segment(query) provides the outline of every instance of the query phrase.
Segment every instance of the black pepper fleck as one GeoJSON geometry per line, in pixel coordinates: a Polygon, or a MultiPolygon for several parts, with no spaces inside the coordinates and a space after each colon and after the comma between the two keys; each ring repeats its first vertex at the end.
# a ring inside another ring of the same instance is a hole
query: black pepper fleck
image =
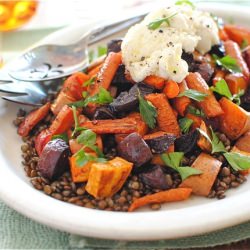
{"type": "Polygon", "coordinates": [[[163,29],[162,31],[160,28],[159,33],[163,33],[163,29]]]}

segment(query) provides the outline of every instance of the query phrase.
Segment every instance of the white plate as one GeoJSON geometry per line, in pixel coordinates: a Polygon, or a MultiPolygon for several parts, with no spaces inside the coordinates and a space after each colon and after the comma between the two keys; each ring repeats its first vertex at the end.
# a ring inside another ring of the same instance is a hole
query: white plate
{"type": "MultiPolygon", "coordinates": [[[[196,235],[227,227],[244,222],[250,219],[250,182],[245,183],[238,188],[227,192],[228,198],[221,200],[201,198],[193,196],[190,200],[183,202],[168,204],[164,206],[162,210],[158,211],[152,211],[142,210],[133,213],[113,212],[101,211],[79,207],[71,204],[62,202],[48,196],[34,189],[25,175],[21,163],[21,150],[20,152],[21,139],[17,136],[16,131],[11,122],[14,118],[18,107],[12,104],[8,103],[0,109],[0,196],[3,201],[11,207],[21,213],[39,222],[64,231],[87,236],[111,239],[128,240],[147,240],[166,239],[196,235]]],[[[245,25],[250,23],[250,17],[246,6],[244,9],[236,6],[216,6],[208,8],[214,13],[222,16],[226,18],[232,15],[237,22],[245,25]]],[[[83,27],[74,27],[62,30],[51,36],[46,38],[46,42],[65,41],[70,37],[74,40],[83,32],[83,27]]]]}

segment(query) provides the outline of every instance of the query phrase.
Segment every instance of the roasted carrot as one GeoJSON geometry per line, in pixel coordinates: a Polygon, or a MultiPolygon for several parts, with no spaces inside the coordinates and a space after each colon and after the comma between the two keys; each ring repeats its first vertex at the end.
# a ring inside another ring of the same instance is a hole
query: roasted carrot
{"type": "Polygon", "coordinates": [[[147,76],[144,80],[143,82],[157,89],[162,89],[164,86],[166,80],[163,78],[153,75],[149,76],[147,76]]]}
{"type": "Polygon", "coordinates": [[[213,94],[209,89],[209,87],[205,81],[201,76],[199,73],[189,73],[189,74],[186,78],[187,84],[190,89],[193,89],[199,91],[208,95],[204,100],[205,101],[198,102],[197,105],[203,110],[207,117],[215,117],[220,115],[223,114],[223,110],[221,109],[220,105],[213,94]]]}
{"type": "Polygon", "coordinates": [[[219,29],[219,34],[220,40],[224,41],[229,40],[229,37],[225,29],[224,28],[220,28],[222,29],[219,29]]]}
{"type": "Polygon", "coordinates": [[[146,134],[148,132],[148,128],[147,124],[143,121],[141,116],[140,113],[136,112],[133,112],[131,113],[126,117],[134,119],[137,125],[137,133],[142,136],[146,134]]]}
{"type": "Polygon", "coordinates": [[[134,83],[135,83],[133,79],[132,78],[131,74],[127,71],[125,71],[125,77],[129,82],[134,83]]]}
{"type": "Polygon", "coordinates": [[[244,40],[249,44],[250,44],[250,30],[246,28],[237,26],[235,25],[228,25],[230,24],[226,25],[225,24],[224,28],[229,38],[230,39],[238,43],[239,46],[241,46],[244,40]]]}
{"type": "MultiPolygon", "coordinates": [[[[92,161],[87,162],[86,164],[82,166],[78,166],[76,162],[76,155],[75,157],[74,155],[69,158],[70,165],[70,169],[73,182],[77,183],[78,182],[86,182],[88,179],[91,167],[94,162],[92,161]]],[[[93,153],[92,152],[93,156],[97,156],[95,155],[97,154],[93,153]]]]}
{"type": "Polygon", "coordinates": [[[89,121],[85,122],[80,126],[93,130],[94,133],[100,134],[127,134],[132,133],[137,131],[137,124],[135,120],[136,119],[128,118],[123,118],[125,119],[107,120],[101,120],[89,121]]]}
{"type": "Polygon", "coordinates": [[[192,129],[200,128],[201,124],[202,124],[203,120],[200,116],[192,115],[194,114],[187,113],[185,117],[189,119],[193,120],[192,129]]]}
{"type": "Polygon", "coordinates": [[[243,58],[240,48],[238,44],[230,40],[229,40],[225,42],[224,41],[225,51],[226,49],[226,54],[235,59],[237,63],[237,64],[241,70],[242,74],[243,74],[247,82],[248,82],[250,74],[249,71],[248,67],[246,63],[243,58]]]}
{"type": "Polygon", "coordinates": [[[174,81],[170,80],[168,80],[165,85],[164,90],[163,88],[163,93],[165,94],[167,98],[171,99],[177,97],[180,91],[179,84],[174,81]]]}
{"type": "Polygon", "coordinates": [[[235,145],[239,150],[244,151],[250,153],[250,132],[248,132],[246,133],[236,141],[235,145]]]}
{"type": "Polygon", "coordinates": [[[169,133],[171,133],[177,136],[180,134],[180,129],[172,108],[169,103],[164,94],[160,94],[156,93],[157,94],[150,94],[144,97],[149,101],[156,107],[157,111],[157,119],[158,127],[163,131],[169,133]]]}
{"type": "Polygon", "coordinates": [[[102,63],[98,65],[89,71],[88,74],[90,77],[95,77],[100,70],[103,66],[103,63],[102,63]]]}
{"type": "Polygon", "coordinates": [[[50,109],[50,104],[49,102],[47,103],[38,109],[35,110],[31,112],[26,116],[24,120],[19,126],[18,130],[18,134],[23,137],[28,135],[31,130],[42,120],[46,117],[50,109]]]}
{"type": "Polygon", "coordinates": [[[242,90],[246,91],[248,84],[243,74],[239,73],[236,73],[232,74],[230,73],[225,76],[225,79],[232,94],[238,94],[240,90],[242,90]]]}
{"type": "Polygon", "coordinates": [[[217,70],[214,77],[213,78],[213,85],[215,86],[217,82],[223,79],[224,79],[225,75],[226,75],[225,71],[218,69],[220,70],[217,70]]]}
{"type": "Polygon", "coordinates": [[[201,171],[202,171],[202,174],[194,176],[191,176],[186,179],[181,183],[180,187],[191,188],[193,193],[197,195],[203,196],[207,196],[209,194],[212,187],[220,170],[222,163],[222,162],[205,153],[201,153],[196,159],[192,165],[191,167],[192,167],[201,171]]]}
{"type": "MultiPolygon", "coordinates": [[[[210,142],[202,135],[200,133],[200,136],[197,142],[197,145],[204,151],[210,153],[212,151],[212,147],[210,142]]],[[[205,133],[210,137],[211,137],[211,134],[204,121],[202,121],[199,129],[201,130],[205,133]]]]}
{"type": "Polygon", "coordinates": [[[149,204],[156,203],[161,203],[172,202],[181,201],[185,200],[189,198],[192,192],[192,189],[190,188],[175,188],[177,189],[172,189],[165,191],[160,192],[149,195],[144,196],[135,200],[130,206],[128,210],[130,212],[134,211],[136,209],[149,204]]]}
{"type": "Polygon", "coordinates": [[[250,47],[249,45],[246,49],[245,47],[243,54],[245,61],[246,62],[249,69],[250,71],[250,47]]]}
{"type": "Polygon", "coordinates": [[[167,133],[163,131],[158,131],[156,132],[144,135],[143,138],[144,140],[148,140],[156,138],[162,136],[166,135],[167,133]]]}
{"type": "Polygon", "coordinates": [[[88,91],[89,91],[90,96],[92,96],[98,93],[100,88],[108,89],[115,74],[118,68],[121,63],[121,53],[118,53],[110,52],[106,58],[99,72],[98,73],[94,84],[90,86],[89,87],[88,91]]]}
{"type": "Polygon", "coordinates": [[[60,111],[52,123],[49,128],[50,132],[54,135],[55,134],[60,134],[65,132],[70,129],[73,125],[74,124],[74,120],[72,108],[67,105],[65,105],[60,111]]]}
{"type": "Polygon", "coordinates": [[[52,136],[52,134],[48,129],[44,129],[46,130],[43,130],[36,136],[35,141],[35,147],[36,151],[38,154],[40,156],[43,150],[43,149],[47,143],[51,140],[52,136]]]}
{"type": "MultiPolygon", "coordinates": [[[[191,103],[191,99],[185,96],[181,96],[183,97],[178,97],[173,99],[173,106],[181,116],[184,116],[187,108],[191,103]]],[[[188,89],[187,85],[185,80],[179,84],[180,93],[181,93],[188,89]]]]}
{"type": "MultiPolygon", "coordinates": [[[[153,159],[152,157],[151,164],[159,165],[164,166],[165,166],[165,164],[162,159],[161,156],[161,154],[153,154],[153,159]]],[[[175,151],[175,150],[174,143],[172,146],[171,144],[165,153],[171,153],[175,151]]]]}
{"type": "Polygon", "coordinates": [[[63,106],[77,101],[76,99],[72,97],[67,95],[65,92],[61,91],[57,97],[54,102],[51,106],[51,110],[55,116],[56,115],[57,115],[63,107],[63,106]]]}
{"type": "Polygon", "coordinates": [[[229,138],[233,140],[238,138],[250,129],[250,122],[249,113],[231,101],[224,97],[220,99],[220,104],[224,112],[224,113],[220,118],[220,128],[222,132],[226,134],[229,138]]]}
{"type": "MultiPolygon", "coordinates": [[[[233,152],[238,153],[245,156],[250,157],[250,151],[248,151],[240,149],[236,146],[235,146],[229,151],[233,152]]],[[[239,173],[245,176],[246,176],[250,173],[250,169],[246,170],[240,170],[239,173]]],[[[247,150],[250,148],[246,148],[247,150]]]]}

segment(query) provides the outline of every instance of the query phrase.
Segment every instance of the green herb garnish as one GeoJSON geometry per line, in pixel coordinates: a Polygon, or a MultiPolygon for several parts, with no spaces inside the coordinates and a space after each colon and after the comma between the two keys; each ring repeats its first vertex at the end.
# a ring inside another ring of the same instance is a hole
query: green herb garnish
{"type": "Polygon", "coordinates": [[[237,63],[236,59],[233,58],[228,55],[221,58],[220,58],[216,55],[214,54],[212,55],[215,61],[218,66],[222,67],[228,71],[232,73],[240,73],[241,71],[241,70],[238,64],[237,63]]]}
{"type": "Polygon", "coordinates": [[[71,106],[72,108],[74,120],[74,125],[75,123],[74,129],[72,135],[73,138],[76,134],[77,133],[83,130],[85,130],[87,129],[79,126],[79,122],[78,120],[76,108],[78,108],[74,105],[71,106]]]}
{"type": "Polygon", "coordinates": [[[66,142],[70,141],[69,140],[68,135],[64,133],[63,134],[59,134],[53,135],[51,140],[60,139],[64,140],[66,142]]]}
{"type": "Polygon", "coordinates": [[[192,106],[188,106],[187,111],[191,114],[195,115],[196,116],[203,117],[204,119],[205,115],[203,111],[192,106]]]}
{"type": "Polygon", "coordinates": [[[102,56],[107,54],[107,47],[105,46],[98,46],[97,50],[90,50],[88,53],[89,61],[90,63],[94,61],[98,58],[102,56]]]}
{"type": "Polygon", "coordinates": [[[189,98],[199,102],[204,100],[208,95],[208,94],[203,93],[196,90],[191,89],[187,89],[189,90],[186,90],[179,94],[178,97],[180,97],[184,96],[189,97],[189,98]]]}
{"type": "Polygon", "coordinates": [[[138,95],[139,105],[139,110],[143,120],[151,129],[155,128],[156,124],[157,111],[155,107],[154,107],[152,103],[144,99],[145,98],[141,96],[140,91],[138,95]]]}
{"type": "Polygon", "coordinates": [[[188,132],[190,128],[193,123],[193,120],[189,119],[184,117],[184,118],[179,119],[179,124],[180,128],[183,133],[187,133],[188,132]]]}
{"type": "Polygon", "coordinates": [[[170,25],[170,19],[177,15],[179,13],[175,13],[167,17],[159,19],[157,19],[154,21],[149,23],[147,26],[150,30],[155,30],[159,28],[163,23],[166,23],[169,27],[170,25]]]}
{"type": "Polygon", "coordinates": [[[236,152],[231,152],[227,153],[224,153],[224,156],[232,168],[236,171],[242,170],[246,170],[250,169],[250,157],[236,152]]]}
{"type": "Polygon", "coordinates": [[[183,157],[184,157],[184,153],[182,152],[172,152],[174,153],[162,154],[161,157],[162,159],[167,166],[172,168],[177,171],[180,175],[182,179],[182,181],[189,177],[189,176],[202,174],[202,171],[199,170],[188,166],[181,166],[181,162],[183,157]]]}
{"type": "Polygon", "coordinates": [[[240,99],[241,96],[244,95],[244,90],[240,90],[238,94],[234,94],[233,96],[228,86],[227,82],[223,79],[219,81],[214,84],[216,85],[209,88],[213,91],[221,95],[222,96],[224,96],[230,100],[234,102],[238,105],[240,105],[241,100],[240,99]]]}
{"type": "Polygon", "coordinates": [[[83,86],[86,87],[93,85],[95,82],[96,77],[91,77],[90,79],[83,83],[83,86]]]}
{"type": "Polygon", "coordinates": [[[249,44],[247,39],[243,39],[241,45],[241,49],[244,50],[249,44]]]}
{"type": "Polygon", "coordinates": [[[208,137],[210,136],[202,130],[201,129],[197,129],[200,133],[203,136],[209,141],[212,147],[212,152],[211,152],[212,154],[216,153],[227,152],[227,151],[224,145],[219,139],[213,130],[212,127],[210,127],[211,135],[212,138],[208,137]]]}
{"type": "Polygon", "coordinates": [[[187,0],[177,0],[179,1],[175,2],[175,5],[184,5],[182,4],[190,5],[194,10],[195,6],[191,1],[187,0]]]}

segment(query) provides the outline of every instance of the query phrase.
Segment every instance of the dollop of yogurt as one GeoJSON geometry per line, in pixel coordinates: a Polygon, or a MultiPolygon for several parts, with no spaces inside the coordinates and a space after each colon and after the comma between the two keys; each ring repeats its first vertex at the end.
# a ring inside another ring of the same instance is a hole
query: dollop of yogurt
{"type": "Polygon", "coordinates": [[[177,6],[175,5],[170,7],[160,9],[149,14],[145,18],[141,23],[135,25],[129,29],[122,43],[122,58],[126,68],[135,82],[143,81],[148,75],[154,75],[180,82],[188,75],[188,66],[185,60],[181,58],[183,50],[188,53],[192,53],[194,50],[198,50],[202,54],[208,52],[212,46],[219,43],[218,27],[214,20],[209,13],[193,9],[190,5],[183,5],[177,6]],[[155,21],[169,16],[168,22],[163,22],[157,29],[150,29],[147,25],[155,21]]]}

